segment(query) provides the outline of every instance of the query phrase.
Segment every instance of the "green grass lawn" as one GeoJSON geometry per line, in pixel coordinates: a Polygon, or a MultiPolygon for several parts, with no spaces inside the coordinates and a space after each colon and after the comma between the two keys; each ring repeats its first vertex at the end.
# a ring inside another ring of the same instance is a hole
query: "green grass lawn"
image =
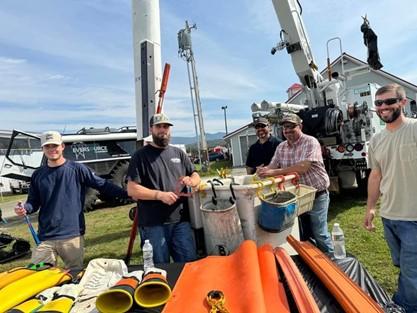
{"type": "Polygon", "coordinates": [[[12,201],[16,201],[14,202],[21,201],[25,201],[27,197],[27,194],[17,194],[15,195],[4,195],[1,197],[0,198],[0,203],[1,203],[12,201]]]}
{"type": "Polygon", "coordinates": [[[336,195],[332,196],[329,210],[329,228],[330,232],[334,222],[339,222],[345,234],[346,248],[347,252],[355,256],[366,268],[377,281],[391,294],[396,290],[398,269],[392,265],[389,250],[383,235],[383,228],[381,219],[378,215],[374,220],[376,227],[376,232],[369,232],[362,227],[363,223],[366,205],[366,197],[358,195],[353,190],[349,195],[346,191],[344,195],[336,195]]]}
{"type": "MultiPolygon", "coordinates": [[[[101,209],[91,212],[86,213],[86,226],[87,230],[85,238],[85,265],[90,260],[96,258],[112,258],[123,259],[126,255],[132,222],[128,217],[128,213],[133,204],[123,206],[101,209]]],[[[24,238],[30,242],[32,247],[34,247],[34,243],[26,225],[22,219],[14,219],[5,225],[1,225],[1,231],[16,237],[24,238]]],[[[6,270],[19,266],[25,266],[30,262],[30,258],[28,257],[4,264],[0,264],[0,272],[6,270]]],[[[136,239],[131,260],[131,264],[137,264],[141,263],[141,257],[138,240],[136,239]]],[[[37,222],[31,222],[36,229],[37,227],[37,222]]]]}
{"type": "MultiPolygon", "coordinates": [[[[365,230],[362,226],[365,209],[365,197],[346,194],[342,196],[332,196],[329,212],[329,228],[335,222],[339,222],[345,233],[347,251],[358,258],[375,279],[391,294],[396,288],[396,282],[398,271],[392,264],[387,246],[383,237],[383,231],[381,221],[379,217],[375,219],[377,230],[372,233],[365,230]]],[[[86,214],[87,231],[85,236],[86,242],[85,263],[94,258],[112,258],[123,259],[126,254],[132,222],[127,215],[133,204],[117,207],[100,209],[86,214]]],[[[16,220],[8,223],[6,228],[2,227],[1,232],[5,232],[17,237],[21,237],[30,241],[33,247],[33,241],[23,220],[16,220]]],[[[29,263],[29,257],[4,264],[0,264],[0,272],[19,266],[23,266],[29,263]]],[[[131,264],[141,264],[141,257],[138,240],[136,238],[131,264]]],[[[37,227],[36,221],[33,226],[37,227]]]]}
{"type": "Polygon", "coordinates": [[[218,176],[218,170],[226,169],[228,171],[229,175],[232,167],[232,161],[230,160],[218,160],[220,161],[216,161],[210,162],[210,167],[207,172],[206,170],[205,172],[201,171],[201,168],[199,164],[195,164],[196,169],[202,177],[207,176],[218,176]]]}

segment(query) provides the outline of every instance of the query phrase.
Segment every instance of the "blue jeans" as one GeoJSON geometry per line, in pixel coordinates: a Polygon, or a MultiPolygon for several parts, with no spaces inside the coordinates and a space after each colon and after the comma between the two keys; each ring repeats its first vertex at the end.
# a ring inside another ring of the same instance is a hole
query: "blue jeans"
{"type": "Polygon", "coordinates": [[[318,248],[325,253],[332,255],[333,253],[333,246],[330,234],[328,230],[327,218],[328,214],[328,209],[330,201],[329,194],[330,193],[326,192],[317,197],[314,201],[312,210],[300,216],[300,221],[306,236],[302,236],[301,240],[308,240],[310,236],[314,239],[318,248]],[[308,229],[304,229],[305,226],[308,229]]]}
{"type": "Polygon", "coordinates": [[[405,308],[407,313],[417,313],[417,266],[415,265],[417,261],[417,221],[407,221],[393,220],[382,218],[385,238],[390,249],[391,257],[394,265],[400,268],[400,272],[398,280],[398,289],[393,297],[394,302],[405,308]]]}
{"type": "Polygon", "coordinates": [[[192,230],[189,222],[178,222],[180,223],[163,224],[163,225],[139,227],[139,233],[141,237],[141,248],[143,245],[145,240],[148,238],[153,248],[153,257],[154,263],[169,263],[171,255],[174,261],[175,262],[187,262],[195,260],[197,257],[196,252],[196,248],[192,230]]]}

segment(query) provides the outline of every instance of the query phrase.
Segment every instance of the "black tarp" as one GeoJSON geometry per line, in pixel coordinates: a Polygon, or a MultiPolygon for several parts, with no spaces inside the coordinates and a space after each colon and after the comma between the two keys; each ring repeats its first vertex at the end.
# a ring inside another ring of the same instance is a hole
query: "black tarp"
{"type": "Polygon", "coordinates": [[[8,234],[4,233],[0,233],[0,264],[6,263],[18,258],[28,255],[30,252],[30,243],[25,240],[20,238],[16,238],[8,234]]]}

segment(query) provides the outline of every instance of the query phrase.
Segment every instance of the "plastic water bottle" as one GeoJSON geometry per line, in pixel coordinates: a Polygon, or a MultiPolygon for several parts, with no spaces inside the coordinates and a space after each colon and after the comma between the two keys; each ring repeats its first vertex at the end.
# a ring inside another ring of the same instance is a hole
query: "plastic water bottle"
{"type": "Polygon", "coordinates": [[[151,244],[147,238],[142,248],[143,256],[144,271],[147,272],[148,269],[154,267],[153,256],[153,248],[151,244]]]}
{"type": "Polygon", "coordinates": [[[337,259],[342,259],[346,257],[345,240],[343,231],[340,226],[339,223],[334,223],[334,225],[332,231],[332,239],[334,247],[334,257],[337,259]]]}

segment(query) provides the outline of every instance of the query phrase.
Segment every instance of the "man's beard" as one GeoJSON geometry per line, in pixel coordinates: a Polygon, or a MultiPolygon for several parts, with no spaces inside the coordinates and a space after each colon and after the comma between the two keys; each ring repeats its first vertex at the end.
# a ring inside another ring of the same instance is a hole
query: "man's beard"
{"type": "Polygon", "coordinates": [[[153,134],[152,133],[153,143],[156,145],[160,147],[164,147],[168,146],[170,139],[170,135],[166,135],[168,136],[164,138],[160,138],[153,134]]]}
{"type": "Polygon", "coordinates": [[[392,111],[391,117],[385,118],[381,117],[380,113],[378,111],[377,114],[380,119],[386,123],[392,123],[398,119],[398,118],[401,114],[401,108],[397,108],[392,111]]]}

